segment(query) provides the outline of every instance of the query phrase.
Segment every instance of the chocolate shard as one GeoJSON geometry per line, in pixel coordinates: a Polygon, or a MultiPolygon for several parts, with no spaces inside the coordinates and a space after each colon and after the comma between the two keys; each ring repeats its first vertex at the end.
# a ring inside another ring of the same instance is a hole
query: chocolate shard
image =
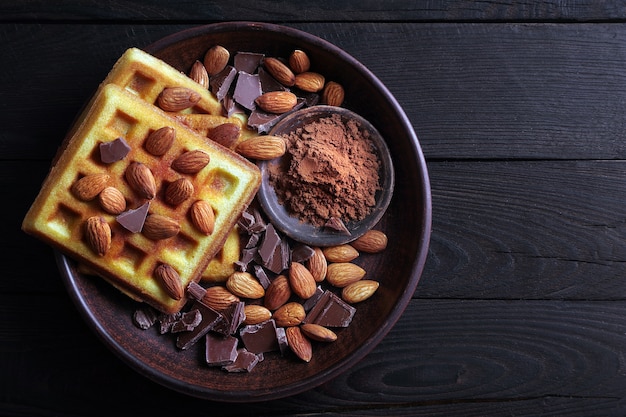
{"type": "Polygon", "coordinates": [[[108,164],[119,161],[125,158],[128,153],[130,152],[131,148],[124,138],[120,137],[112,141],[101,143],[99,146],[101,162],[108,164]]]}
{"type": "Polygon", "coordinates": [[[351,235],[350,231],[347,228],[342,220],[336,217],[332,217],[325,223],[324,227],[331,230],[347,235],[351,235]]]}
{"type": "Polygon", "coordinates": [[[254,274],[255,276],[259,281],[263,288],[267,290],[267,289],[271,283],[271,281],[268,276],[264,268],[260,265],[254,265],[253,268],[254,274]]]}
{"type": "Polygon", "coordinates": [[[232,303],[225,309],[221,312],[222,316],[222,320],[214,326],[213,330],[224,335],[230,335],[235,334],[238,328],[245,319],[244,306],[245,308],[245,302],[241,301],[232,303]]]}
{"type": "Polygon", "coordinates": [[[320,286],[318,285],[315,292],[314,292],[313,296],[312,296],[303,302],[303,307],[305,311],[305,312],[309,312],[319,301],[324,293],[324,289],[320,286]]]}
{"type": "Polygon", "coordinates": [[[238,350],[237,358],[235,360],[232,364],[222,367],[222,369],[228,372],[250,372],[260,361],[259,357],[255,354],[246,350],[247,349],[243,348],[238,350]]]}
{"type": "Polygon", "coordinates": [[[185,312],[181,315],[180,319],[173,323],[171,330],[172,333],[177,333],[190,331],[200,324],[202,320],[202,315],[198,309],[194,309],[187,312],[185,312]]]}
{"type": "Polygon", "coordinates": [[[188,286],[187,289],[187,293],[189,297],[195,300],[202,300],[202,299],[206,293],[206,289],[204,288],[199,284],[193,281],[191,281],[188,286]]]}
{"type": "Polygon", "coordinates": [[[273,225],[271,223],[267,225],[261,244],[258,248],[259,255],[264,266],[269,267],[276,249],[281,243],[281,239],[273,225]]]}
{"type": "Polygon", "coordinates": [[[281,327],[277,327],[276,330],[276,336],[279,348],[281,355],[285,355],[289,350],[288,341],[287,341],[285,328],[281,327]]]}
{"type": "Polygon", "coordinates": [[[327,289],[312,309],[308,313],[302,323],[312,323],[327,327],[348,327],[356,311],[354,307],[348,304],[335,294],[327,289]]]}
{"type": "Polygon", "coordinates": [[[314,249],[307,245],[303,244],[297,244],[291,251],[291,262],[297,262],[301,263],[305,262],[311,258],[315,252],[314,249]]]}
{"type": "Polygon", "coordinates": [[[222,314],[221,314],[210,307],[199,301],[195,301],[191,308],[199,310],[202,317],[201,322],[191,331],[180,333],[176,343],[177,347],[183,350],[187,349],[194,344],[208,332],[216,326],[223,318],[222,314]]]}
{"type": "Polygon", "coordinates": [[[260,133],[268,133],[274,125],[280,121],[283,115],[278,114],[274,114],[263,111],[256,107],[251,113],[248,118],[248,126],[256,130],[260,133]]]}
{"type": "Polygon", "coordinates": [[[264,58],[264,54],[251,52],[237,52],[233,59],[233,63],[236,70],[240,72],[242,71],[250,74],[254,74],[258,69],[262,59],[264,58]]]}
{"type": "Polygon", "coordinates": [[[276,325],[274,320],[272,319],[258,324],[244,326],[240,331],[240,337],[246,349],[251,352],[256,353],[261,353],[279,350],[279,348],[276,331],[276,325]]]}
{"type": "Polygon", "coordinates": [[[229,365],[235,362],[238,354],[237,350],[238,342],[238,338],[231,336],[225,336],[211,332],[208,332],[205,337],[205,357],[206,363],[210,366],[222,366],[229,365]]]}
{"type": "Polygon", "coordinates": [[[258,70],[259,79],[261,84],[262,91],[263,93],[275,91],[289,91],[289,89],[276,80],[270,73],[261,66],[258,70]]]}
{"type": "Polygon", "coordinates": [[[253,110],[257,107],[255,101],[262,93],[261,87],[258,74],[251,74],[241,71],[239,71],[233,95],[234,100],[243,107],[249,110],[253,110]]]}
{"type": "Polygon", "coordinates": [[[232,66],[226,66],[222,71],[215,75],[210,78],[210,84],[209,86],[211,91],[216,97],[218,101],[222,101],[226,97],[237,74],[237,70],[232,66]]]}
{"type": "Polygon", "coordinates": [[[164,334],[170,332],[175,322],[178,321],[182,314],[180,311],[176,313],[168,314],[161,314],[158,319],[160,324],[159,329],[160,334],[164,334]]]}
{"type": "Polygon", "coordinates": [[[142,229],[150,207],[150,202],[148,201],[141,206],[135,209],[131,209],[124,212],[120,214],[116,217],[117,222],[123,226],[126,229],[133,233],[139,233],[142,229]]]}
{"type": "Polygon", "coordinates": [[[133,323],[139,328],[145,330],[153,326],[156,322],[158,318],[158,313],[151,307],[147,306],[143,306],[135,311],[133,315],[133,323]]]}

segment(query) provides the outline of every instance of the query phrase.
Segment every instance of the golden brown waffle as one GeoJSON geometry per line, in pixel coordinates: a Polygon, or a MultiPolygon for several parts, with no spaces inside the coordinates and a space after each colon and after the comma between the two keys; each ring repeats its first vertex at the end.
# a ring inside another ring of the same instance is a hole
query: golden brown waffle
{"type": "Polygon", "coordinates": [[[154,275],[155,268],[162,263],[172,266],[179,276],[183,289],[192,281],[199,281],[209,262],[222,247],[241,214],[253,199],[260,184],[260,172],[256,166],[241,156],[203,138],[145,100],[123,88],[113,84],[107,84],[102,86],[82,115],[64,146],[23,222],[23,230],[47,242],[80,262],[136,300],[143,301],[164,312],[180,311],[186,299],[175,300],[154,275]],[[128,209],[135,209],[150,200],[149,213],[167,216],[180,225],[180,231],[175,236],[160,240],[149,239],[142,233],[130,232],[116,221],[116,216],[105,213],[97,198],[89,201],[80,201],[72,191],[73,184],[83,176],[105,172],[111,176],[107,184],[120,190],[126,199],[128,209]],[[131,187],[125,178],[125,171],[131,162],[140,162],[149,167],[156,180],[157,188],[156,196],[152,199],[143,198],[131,187]],[[102,216],[111,229],[111,246],[103,256],[99,256],[87,242],[84,223],[92,216],[102,216]],[[165,126],[173,127],[177,134],[172,147],[162,157],[156,157],[145,151],[144,142],[148,134],[165,126]],[[185,151],[202,150],[210,156],[209,164],[195,174],[181,174],[170,167],[175,159],[185,151]],[[201,233],[190,220],[190,207],[197,199],[209,202],[215,214],[214,231],[208,235],[201,233]],[[194,186],[194,194],[176,207],[164,202],[163,197],[167,185],[181,177],[189,178],[194,186]],[[130,146],[130,152],[121,160],[107,165],[100,160],[99,145],[122,137],[130,146]]]}

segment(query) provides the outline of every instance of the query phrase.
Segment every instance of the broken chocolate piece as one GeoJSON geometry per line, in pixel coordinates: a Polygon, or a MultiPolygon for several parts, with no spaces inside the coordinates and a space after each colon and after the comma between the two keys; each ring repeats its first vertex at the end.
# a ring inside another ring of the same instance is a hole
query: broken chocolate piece
{"type": "Polygon", "coordinates": [[[281,244],[281,239],[273,225],[271,223],[267,225],[261,244],[258,248],[259,255],[264,266],[268,267],[270,264],[273,256],[276,249],[281,244]]]}
{"type": "Polygon", "coordinates": [[[240,331],[240,336],[243,343],[247,350],[254,353],[260,353],[274,351],[279,349],[277,337],[275,321],[271,319],[258,324],[244,326],[240,331]]]}
{"type": "Polygon", "coordinates": [[[271,283],[271,282],[268,276],[263,267],[259,265],[254,265],[253,268],[255,277],[258,279],[263,288],[267,290],[267,289],[271,283]]]}
{"type": "Polygon", "coordinates": [[[287,340],[285,328],[281,327],[277,327],[279,328],[276,328],[276,336],[279,348],[281,355],[285,355],[289,350],[288,342],[287,340]]]}
{"type": "Polygon", "coordinates": [[[150,206],[150,202],[146,202],[141,206],[135,209],[131,209],[124,212],[120,214],[116,217],[117,222],[132,233],[139,233],[142,229],[150,206]]]}
{"type": "Polygon", "coordinates": [[[248,118],[248,126],[256,130],[260,133],[268,133],[274,125],[279,122],[284,115],[268,113],[257,108],[252,111],[248,118]]]}
{"type": "Polygon", "coordinates": [[[308,260],[312,257],[315,252],[314,249],[307,245],[303,244],[299,244],[291,250],[291,262],[297,262],[302,263],[308,260]]]}
{"type": "Polygon", "coordinates": [[[205,360],[209,366],[223,366],[232,364],[237,358],[238,353],[237,351],[238,339],[232,336],[224,336],[210,332],[205,335],[205,360]]]}
{"type": "Polygon", "coordinates": [[[238,350],[237,358],[235,360],[232,364],[222,367],[223,370],[230,372],[249,372],[257,365],[260,360],[258,356],[255,354],[246,350],[247,349],[243,348],[238,350]]]}
{"type": "Polygon", "coordinates": [[[206,293],[206,289],[197,283],[193,281],[191,281],[188,286],[187,288],[187,292],[190,298],[191,298],[195,300],[202,300],[202,299],[206,293]]]}
{"type": "Polygon", "coordinates": [[[243,107],[249,110],[254,110],[256,107],[255,101],[262,93],[258,74],[251,74],[241,71],[239,71],[233,96],[234,100],[243,107]]]}
{"type": "Polygon", "coordinates": [[[176,312],[178,313],[166,314],[161,314],[158,319],[160,323],[160,327],[159,330],[160,334],[164,334],[170,332],[174,323],[180,319],[182,312],[176,312]]]}
{"type": "Polygon", "coordinates": [[[254,74],[257,70],[264,55],[260,53],[246,52],[239,52],[234,55],[233,61],[235,69],[240,72],[242,71],[249,74],[254,74]]]}
{"type": "Polygon", "coordinates": [[[325,223],[324,227],[331,230],[347,235],[351,235],[350,231],[347,228],[342,220],[336,217],[332,217],[325,223]]]}
{"type": "Polygon", "coordinates": [[[172,333],[178,333],[192,330],[201,323],[202,319],[202,315],[198,309],[194,309],[188,312],[183,312],[179,320],[173,323],[171,330],[172,333]]]}
{"type": "Polygon", "coordinates": [[[339,297],[327,289],[315,305],[309,312],[302,323],[312,323],[327,327],[348,327],[356,311],[354,307],[348,304],[339,297]]]}
{"type": "Polygon", "coordinates": [[[224,335],[231,335],[235,333],[237,329],[245,319],[244,306],[245,308],[245,302],[241,301],[232,303],[225,309],[221,312],[222,320],[214,326],[213,330],[224,335]]]}
{"type": "Polygon", "coordinates": [[[151,327],[158,319],[158,314],[152,307],[146,306],[136,310],[133,315],[133,323],[141,329],[145,330],[151,327]]]}
{"type": "Polygon", "coordinates": [[[270,74],[262,67],[258,69],[259,79],[261,83],[261,87],[263,93],[275,91],[288,91],[290,90],[279,82],[270,74]]]}
{"type": "Polygon", "coordinates": [[[214,328],[223,318],[222,314],[221,314],[210,307],[199,301],[195,301],[191,309],[196,309],[200,312],[202,319],[200,323],[191,331],[180,333],[176,343],[178,348],[185,350],[194,344],[210,330],[214,328]]]}
{"type": "Polygon", "coordinates": [[[210,77],[210,87],[211,91],[216,97],[218,101],[222,101],[226,97],[237,74],[236,69],[232,66],[226,66],[224,69],[214,76],[210,77]]]}
{"type": "Polygon", "coordinates": [[[101,161],[106,164],[116,162],[122,160],[128,154],[131,149],[129,145],[124,138],[120,137],[112,141],[102,143],[99,145],[100,155],[101,161]]]}
{"type": "Polygon", "coordinates": [[[309,312],[318,302],[324,293],[324,291],[321,286],[318,285],[314,294],[309,298],[302,303],[303,307],[305,311],[305,312],[309,312]]]}

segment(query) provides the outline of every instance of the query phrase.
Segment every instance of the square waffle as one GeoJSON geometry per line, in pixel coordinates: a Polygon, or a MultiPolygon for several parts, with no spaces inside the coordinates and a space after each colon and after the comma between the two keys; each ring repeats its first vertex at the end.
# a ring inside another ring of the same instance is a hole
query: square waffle
{"type": "Polygon", "coordinates": [[[261,176],[257,167],[245,158],[213,142],[205,139],[153,105],[146,97],[140,96],[119,85],[109,83],[101,86],[68,137],[23,222],[23,230],[49,243],[105,279],[132,298],[149,304],[163,312],[169,313],[179,311],[186,302],[185,298],[175,299],[160,279],[155,278],[155,271],[160,264],[167,264],[177,271],[183,289],[192,281],[198,282],[210,261],[221,249],[242,213],[252,201],[260,185],[261,176]],[[148,215],[156,214],[168,217],[179,225],[179,232],[171,237],[161,239],[147,238],[143,232],[133,232],[121,225],[116,216],[105,212],[97,197],[85,202],[76,197],[72,187],[81,177],[104,172],[109,175],[107,184],[121,191],[126,201],[126,210],[134,210],[149,202],[148,215]],[[125,176],[126,169],[133,162],[142,163],[150,169],[156,181],[156,194],[153,198],[142,196],[130,185],[125,176]],[[111,229],[110,247],[100,256],[90,244],[85,226],[87,219],[94,216],[101,216],[111,229]],[[146,151],[144,142],[151,133],[165,126],[174,128],[177,138],[165,155],[157,157],[146,151]],[[180,173],[172,168],[172,162],[183,153],[200,149],[210,156],[209,163],[197,173],[190,174],[180,173]],[[199,199],[209,203],[214,213],[214,228],[211,234],[202,233],[190,219],[190,207],[199,199]],[[164,196],[167,186],[180,177],[188,178],[193,185],[193,194],[183,202],[175,206],[165,203],[164,196]],[[102,163],[99,144],[115,141],[122,137],[131,149],[123,159],[110,163],[102,163]]]}

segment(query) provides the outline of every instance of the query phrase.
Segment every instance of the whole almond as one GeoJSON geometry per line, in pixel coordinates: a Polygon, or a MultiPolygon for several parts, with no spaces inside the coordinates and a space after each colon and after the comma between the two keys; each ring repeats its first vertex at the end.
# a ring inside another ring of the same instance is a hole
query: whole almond
{"type": "Polygon", "coordinates": [[[122,192],[116,188],[112,186],[108,186],[101,191],[98,196],[99,201],[101,206],[107,213],[112,214],[119,214],[123,212],[126,208],[126,200],[122,192]]]}
{"type": "Polygon", "coordinates": [[[291,262],[289,269],[289,283],[292,290],[295,294],[303,299],[308,299],[315,293],[317,284],[310,272],[302,263],[296,262],[291,262]]]}
{"type": "Polygon", "coordinates": [[[189,73],[189,78],[190,78],[199,84],[203,87],[208,89],[209,85],[209,75],[203,63],[198,60],[196,60],[192,66],[189,73]]]}
{"type": "Polygon", "coordinates": [[[171,266],[167,264],[161,264],[154,269],[154,275],[163,286],[168,295],[172,298],[176,300],[182,299],[184,295],[184,289],[179,275],[177,271],[171,266]]]}
{"type": "Polygon", "coordinates": [[[263,65],[268,72],[280,83],[285,86],[290,87],[294,85],[295,81],[295,76],[292,70],[280,60],[276,58],[271,57],[267,57],[263,59],[263,65]]]}
{"type": "Polygon", "coordinates": [[[111,230],[109,225],[103,217],[99,216],[92,216],[87,219],[85,223],[85,236],[87,243],[96,254],[100,256],[104,256],[111,246],[111,230]]]}
{"type": "Polygon", "coordinates": [[[239,143],[236,148],[236,151],[247,158],[259,160],[271,160],[284,155],[286,151],[286,145],[285,141],[282,137],[270,135],[260,135],[251,137],[239,143]]]}
{"type": "Polygon", "coordinates": [[[194,202],[190,208],[190,216],[193,224],[200,232],[204,234],[209,235],[213,233],[215,222],[215,217],[213,209],[211,205],[207,202],[203,200],[199,200],[194,202]]]}
{"type": "Polygon", "coordinates": [[[307,266],[311,274],[316,282],[321,282],[325,280],[327,272],[327,265],[328,263],[322,249],[318,247],[314,247],[314,252],[307,262],[307,266]]]}
{"type": "Polygon", "coordinates": [[[186,200],[192,195],[194,191],[194,187],[192,182],[188,179],[184,177],[181,177],[172,182],[167,185],[164,198],[167,203],[175,206],[180,204],[186,200]]]}
{"type": "Polygon", "coordinates": [[[150,133],[144,142],[144,146],[146,150],[151,154],[155,156],[160,156],[165,154],[171,147],[175,140],[176,136],[176,132],[174,128],[167,126],[165,126],[150,133]]]}
{"type": "Polygon", "coordinates": [[[303,72],[295,76],[295,86],[306,92],[317,92],[321,91],[324,87],[325,83],[325,77],[319,73],[313,72],[303,72]]]}
{"type": "Polygon", "coordinates": [[[71,188],[71,192],[79,199],[83,201],[88,201],[92,200],[106,187],[110,177],[108,174],[99,173],[101,174],[90,174],[83,177],[74,182],[71,188]]]}
{"type": "Polygon", "coordinates": [[[264,296],[265,290],[258,280],[250,273],[238,271],[230,275],[226,282],[226,286],[229,291],[238,297],[252,299],[258,299],[264,296]]]}
{"type": "Polygon", "coordinates": [[[294,93],[287,91],[272,91],[263,94],[255,99],[255,103],[263,110],[270,113],[281,114],[291,110],[297,103],[297,97],[294,93]]]}
{"type": "Polygon", "coordinates": [[[337,334],[331,330],[323,326],[317,324],[311,323],[301,324],[300,328],[303,334],[313,340],[323,342],[332,342],[337,340],[337,334]]]}
{"type": "Polygon", "coordinates": [[[280,275],[272,280],[266,291],[264,299],[264,306],[270,310],[275,310],[286,303],[290,298],[292,293],[288,278],[284,275],[280,275]]]}
{"type": "Polygon", "coordinates": [[[343,103],[345,95],[344,89],[339,83],[332,81],[326,82],[326,84],[322,93],[321,101],[324,104],[332,106],[341,106],[343,103]]]}
{"type": "Polygon", "coordinates": [[[331,246],[323,248],[323,252],[328,262],[349,262],[355,259],[359,256],[359,252],[355,248],[349,244],[342,244],[340,245],[331,246]]]}
{"type": "Polygon", "coordinates": [[[309,362],[312,358],[312,346],[310,341],[302,332],[299,326],[294,326],[292,327],[286,327],[285,332],[286,336],[288,345],[291,350],[297,357],[306,362],[309,362]]]}
{"type": "Polygon", "coordinates": [[[251,304],[247,304],[244,308],[245,319],[243,323],[247,325],[252,325],[261,323],[268,320],[272,318],[272,314],[270,310],[263,306],[259,305],[251,304]]]}
{"type": "Polygon", "coordinates": [[[241,129],[239,126],[233,123],[222,123],[209,130],[207,134],[208,138],[218,143],[223,146],[230,148],[236,143],[239,137],[241,129]]]}
{"type": "Polygon", "coordinates": [[[230,54],[227,49],[220,45],[215,45],[208,50],[205,55],[203,62],[207,72],[211,76],[217,74],[225,68],[230,58],[230,54]]]}
{"type": "Polygon", "coordinates": [[[327,272],[327,281],[332,285],[336,287],[342,288],[365,277],[366,271],[362,268],[354,263],[346,262],[340,263],[332,263],[328,265],[327,272]]]}
{"type": "Polygon", "coordinates": [[[171,167],[178,172],[185,174],[195,174],[201,170],[210,162],[210,158],[209,154],[201,150],[193,150],[185,152],[176,158],[172,163],[171,167]]]}
{"type": "Polygon", "coordinates": [[[192,107],[200,101],[201,97],[197,92],[185,87],[166,87],[159,95],[157,98],[157,105],[163,110],[169,112],[177,112],[192,107]]]}
{"type": "Polygon", "coordinates": [[[301,303],[295,302],[290,302],[285,304],[280,307],[274,312],[273,317],[278,327],[286,327],[299,325],[305,317],[306,313],[301,303]]]}
{"type": "Polygon", "coordinates": [[[178,234],[180,230],[180,224],[175,220],[163,215],[153,213],[147,216],[142,229],[142,234],[152,240],[161,240],[170,238],[178,234]]]}
{"type": "Polygon", "coordinates": [[[381,231],[371,229],[351,243],[353,247],[360,251],[367,253],[377,253],[383,251],[387,247],[388,239],[385,233],[381,231]]]}
{"type": "Polygon", "coordinates": [[[235,295],[223,286],[219,285],[207,288],[202,300],[205,304],[218,311],[222,311],[228,307],[232,304],[241,301],[239,297],[235,295]]]}
{"type": "Polygon", "coordinates": [[[296,49],[290,54],[289,59],[289,65],[293,72],[297,74],[309,71],[310,67],[310,60],[307,54],[303,50],[296,49]]]}
{"type": "Polygon", "coordinates": [[[371,297],[379,287],[379,282],[372,280],[359,280],[348,285],[342,289],[341,298],[348,303],[352,304],[356,303],[361,302],[371,297]]]}
{"type": "Polygon", "coordinates": [[[151,199],[155,197],[156,193],[156,182],[153,174],[148,166],[140,162],[131,162],[128,166],[125,172],[125,177],[130,187],[138,193],[143,198],[151,199]]]}

